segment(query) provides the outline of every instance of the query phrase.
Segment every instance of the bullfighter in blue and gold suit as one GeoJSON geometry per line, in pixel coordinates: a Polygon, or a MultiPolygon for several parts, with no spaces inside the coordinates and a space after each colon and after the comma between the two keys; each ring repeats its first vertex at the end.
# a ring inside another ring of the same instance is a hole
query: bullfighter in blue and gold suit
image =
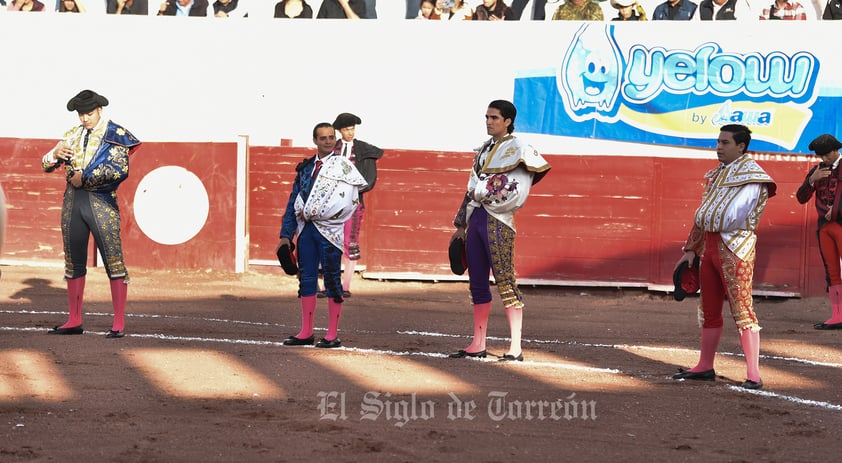
{"type": "Polygon", "coordinates": [[[104,262],[105,269],[110,281],[114,314],[112,327],[106,335],[107,339],[124,337],[124,318],[127,295],[128,274],[123,258],[120,217],[117,199],[117,188],[129,175],[129,157],[142,143],[126,129],[102,116],[104,106],[109,105],[106,98],[90,90],[84,90],[72,98],[67,104],[68,111],[77,111],[81,123],[67,131],[54,149],[43,156],[42,167],[45,172],[52,172],[63,166],[67,184],[64,195],[61,219],[61,225],[65,258],[65,278],[68,290],[69,317],[67,322],[50,330],[49,334],[82,334],[82,305],[85,282],[88,244],[91,233],[104,262]]]}

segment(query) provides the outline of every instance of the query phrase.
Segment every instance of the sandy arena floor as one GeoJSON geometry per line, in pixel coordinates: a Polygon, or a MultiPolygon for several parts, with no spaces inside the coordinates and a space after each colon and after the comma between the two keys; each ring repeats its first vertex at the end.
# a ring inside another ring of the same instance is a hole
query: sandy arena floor
{"type": "MultiPolygon", "coordinates": [[[[387,282],[355,279],[339,328],[344,348],[284,347],[280,341],[299,330],[300,317],[295,280],[270,267],[242,274],[134,270],[129,291],[128,337],[104,339],[111,322],[110,294],[103,269],[91,269],[87,283],[83,336],[47,336],[46,329],[65,321],[66,293],[59,268],[0,267],[0,461],[241,462],[333,461],[337,462],[674,461],[736,462],[751,461],[800,462],[835,461],[842,446],[837,441],[842,424],[842,332],[813,330],[813,323],[826,319],[830,311],[824,299],[757,299],[757,309],[762,325],[761,368],[766,388],[756,393],[735,387],[745,378],[737,331],[725,329],[718,358],[716,382],[680,382],[669,379],[679,366],[692,366],[698,358],[697,297],[676,303],[670,295],[637,290],[525,287],[524,363],[446,358],[446,354],[468,345],[472,319],[466,283],[387,282]]],[[[506,316],[496,299],[489,329],[489,352],[503,354],[508,345],[506,316]]],[[[317,309],[317,336],[325,334],[327,305],[322,298],[317,309]]]]}

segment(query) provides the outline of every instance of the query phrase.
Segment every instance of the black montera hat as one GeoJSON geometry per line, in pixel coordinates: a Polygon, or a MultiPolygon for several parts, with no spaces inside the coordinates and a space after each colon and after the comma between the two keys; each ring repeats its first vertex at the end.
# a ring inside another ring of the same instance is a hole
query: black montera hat
{"type": "Polygon", "coordinates": [[[279,262],[285,273],[289,275],[296,275],[299,271],[294,253],[295,245],[290,242],[289,245],[283,245],[278,248],[277,255],[279,262]]]}
{"type": "Polygon", "coordinates": [[[357,116],[351,113],[340,113],[336,118],[332,125],[337,130],[361,124],[361,119],[357,116]]]}
{"type": "Polygon", "coordinates": [[[808,149],[814,151],[816,155],[824,155],[832,151],[842,148],[842,144],[832,134],[822,134],[816,138],[809,144],[808,149]]]}
{"type": "Polygon", "coordinates": [[[467,260],[464,240],[461,238],[456,238],[451,241],[448,249],[450,266],[453,273],[457,275],[463,275],[467,269],[467,260]]]}
{"type": "Polygon", "coordinates": [[[85,114],[99,107],[103,107],[109,104],[108,99],[91,90],[83,90],[67,102],[67,111],[77,111],[78,113],[85,114]]]}
{"type": "Polygon", "coordinates": [[[675,285],[674,296],[676,301],[682,301],[688,294],[694,294],[699,291],[700,287],[699,267],[700,261],[698,256],[694,259],[692,267],[685,261],[675,269],[673,277],[674,287],[675,285]]]}

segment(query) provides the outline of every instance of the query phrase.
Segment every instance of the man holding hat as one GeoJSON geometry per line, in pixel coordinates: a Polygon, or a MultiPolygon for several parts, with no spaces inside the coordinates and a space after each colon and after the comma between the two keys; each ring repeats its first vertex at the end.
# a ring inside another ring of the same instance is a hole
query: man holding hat
{"type": "Polygon", "coordinates": [[[524,303],[516,282],[514,268],[515,212],[524,205],[532,187],[544,177],[551,167],[533,147],[512,135],[517,111],[511,101],[495,100],[488,105],[485,116],[487,133],[490,137],[477,150],[464,197],[454,220],[455,231],[450,242],[462,239],[465,243],[470,293],[473,304],[474,326],[473,340],[467,347],[449,355],[450,358],[487,357],[486,342],[487,325],[492,303],[489,274],[493,274],[499,295],[505,309],[511,335],[508,352],[499,357],[499,361],[522,361],[521,336],[524,303]]]}
{"type": "Polygon", "coordinates": [[[331,124],[322,121],[313,128],[313,141],[317,146],[317,153],[297,165],[296,174],[285,209],[277,252],[283,252],[283,248],[292,249],[292,240],[296,237],[297,244],[296,249],[299,272],[299,297],[301,301],[302,326],[299,332],[283,341],[284,346],[314,345],[314,315],[317,299],[319,266],[322,266],[328,303],[329,320],[327,333],[315,346],[321,348],[334,348],[342,346],[338,334],[338,323],[342,311],[341,262],[344,224],[351,217],[359,201],[358,190],[366,185],[366,181],[350,161],[334,153],[336,142],[335,130],[331,124]]]}
{"type": "Polygon", "coordinates": [[[815,324],[814,328],[820,330],[833,330],[842,329],[842,269],[840,269],[840,252],[842,252],[842,217],[840,217],[840,196],[842,196],[842,178],[839,167],[842,144],[833,135],[823,134],[814,139],[808,146],[821,161],[809,171],[796,194],[799,204],[806,204],[815,193],[815,206],[818,217],[817,231],[820,253],[824,264],[832,315],[829,319],[822,323],[815,324]]]}
{"type": "Polygon", "coordinates": [[[701,340],[700,358],[696,366],[673,375],[673,379],[700,380],[715,381],[714,359],[723,329],[722,309],[726,298],[738,330],[747,368],[747,377],[741,386],[747,389],[760,389],[763,385],[759,370],[760,327],[753,306],[752,290],[755,259],[756,230],[768,199],[775,195],[776,187],[773,179],[746,153],[752,136],[747,126],[730,124],[721,127],[716,150],[720,164],[705,174],[705,188],[700,206],[696,210],[693,226],[683,248],[684,254],[675,266],[692,265],[697,256],[701,256],[699,273],[701,290],[700,302],[701,340]]]}
{"type": "MultiPolygon", "coordinates": [[[[342,259],[344,270],[342,282],[343,297],[351,297],[350,287],[354,273],[355,262],[361,258],[359,243],[360,232],[365,210],[363,194],[373,189],[377,178],[376,161],[382,157],[383,150],[364,141],[355,138],[355,127],[361,124],[361,118],[351,113],[340,113],[335,120],[332,126],[340,132],[341,138],[337,143],[333,154],[342,156],[352,162],[368,184],[359,189],[359,202],[352,216],[344,225],[344,253],[342,259]]],[[[323,291],[319,296],[326,295],[323,291]]]]}
{"type": "Polygon", "coordinates": [[[129,175],[129,157],[142,143],[123,127],[103,117],[103,108],[110,102],[104,97],[91,90],[83,90],[67,102],[67,110],[77,112],[81,124],[70,128],[54,148],[42,157],[42,167],[45,172],[53,172],[63,165],[66,183],[61,216],[61,223],[65,260],[64,278],[67,282],[69,314],[67,322],[50,330],[49,334],[70,335],[83,333],[82,318],[82,306],[85,283],[88,244],[91,233],[102,258],[110,282],[114,315],[112,326],[105,337],[119,338],[124,336],[124,318],[127,295],[128,274],[123,258],[120,217],[117,199],[117,188],[129,175]]]}

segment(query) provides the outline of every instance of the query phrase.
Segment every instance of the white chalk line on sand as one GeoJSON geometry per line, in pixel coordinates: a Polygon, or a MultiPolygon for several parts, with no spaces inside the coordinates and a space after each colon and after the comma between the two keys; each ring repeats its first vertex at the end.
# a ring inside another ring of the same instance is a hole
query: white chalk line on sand
{"type": "MultiPolygon", "coordinates": [[[[157,339],[171,341],[216,343],[278,347],[283,347],[283,342],[240,339],[179,336],[160,334],[149,334],[131,333],[132,337],[157,339]]],[[[523,339],[524,344],[547,344],[577,346],[593,348],[632,350],[644,350],[674,352],[696,352],[692,349],[643,346],[624,344],[585,343],[574,341],[523,339]]],[[[746,393],[834,411],[842,411],[842,405],[802,398],[761,390],[749,390],[733,385],[725,385],[727,389],[738,392],[746,393]]],[[[213,318],[147,314],[126,314],[129,318],[160,318],[233,324],[286,327],[282,324],[213,318]]],[[[552,362],[523,361],[506,363],[555,368],[578,370],[596,373],[623,374],[634,376],[617,369],[599,368],[552,362]]],[[[415,356],[433,358],[447,358],[447,354],[423,352],[407,352],[360,348],[343,346],[337,349],[352,352],[396,356],[415,356]]],[[[842,364],[835,363],[819,362],[792,357],[761,355],[761,359],[771,359],[817,366],[839,368],[842,364]]],[[[469,338],[468,336],[434,332],[414,331],[395,331],[396,334],[404,335],[434,337],[469,338]]],[[[2,310],[0,313],[48,315],[65,314],[65,312],[20,310],[20,311],[2,310]]],[[[36,331],[43,332],[45,328],[29,327],[16,327],[0,326],[0,331],[36,331]]],[[[112,313],[85,313],[86,316],[104,316],[111,317],[112,313]]],[[[488,336],[489,340],[508,341],[508,338],[488,336]]],[[[476,361],[491,363],[498,363],[489,359],[469,359],[476,361]]],[[[719,352],[723,355],[742,356],[742,354],[719,352]]],[[[360,333],[375,333],[371,331],[355,330],[360,333]]]]}

